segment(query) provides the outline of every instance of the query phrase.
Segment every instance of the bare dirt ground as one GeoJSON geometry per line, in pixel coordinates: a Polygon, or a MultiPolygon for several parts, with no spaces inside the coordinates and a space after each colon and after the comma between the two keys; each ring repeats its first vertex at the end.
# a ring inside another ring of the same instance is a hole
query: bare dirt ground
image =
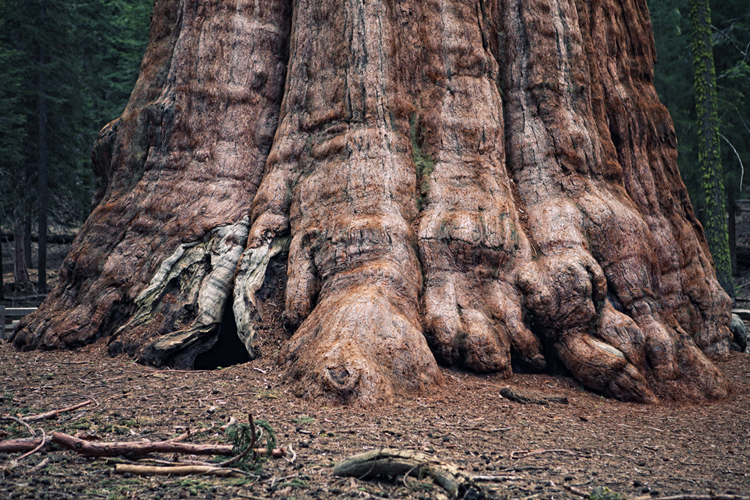
{"type": "MultiPolygon", "coordinates": [[[[719,363],[734,385],[733,395],[725,401],[689,405],[664,404],[649,406],[617,402],[586,392],[571,379],[541,375],[514,375],[510,380],[445,370],[447,385],[435,393],[376,408],[360,409],[298,399],[287,390],[269,354],[252,362],[218,370],[186,372],[156,370],[135,364],[124,357],[108,358],[101,343],[72,352],[17,352],[4,342],[0,346],[0,415],[22,416],[70,406],[92,398],[96,403],[51,419],[31,423],[34,429],[90,434],[104,441],[164,440],[190,430],[200,430],[188,441],[198,443],[230,443],[220,428],[231,417],[245,422],[249,413],[272,424],[280,445],[292,447],[297,456],[269,460],[258,477],[227,479],[204,476],[175,477],[115,475],[115,464],[134,460],[83,457],[71,451],[51,448],[30,456],[11,469],[7,465],[21,454],[0,454],[0,498],[21,499],[105,498],[218,499],[247,498],[442,498],[443,490],[432,483],[404,476],[375,482],[332,476],[332,464],[354,454],[382,447],[416,450],[456,465],[469,474],[499,476],[495,481],[481,484],[499,498],[560,499],[577,497],[566,486],[587,493],[603,485],[629,499],[691,494],[750,494],[750,355],[737,353],[719,363]],[[552,396],[565,396],[570,403],[517,404],[499,396],[505,386],[552,396]]],[[[0,422],[7,439],[28,437],[28,431],[17,423],[0,422]]],[[[267,338],[262,352],[272,354],[275,341],[267,338]]],[[[189,460],[185,455],[149,458],[189,460]]]]}

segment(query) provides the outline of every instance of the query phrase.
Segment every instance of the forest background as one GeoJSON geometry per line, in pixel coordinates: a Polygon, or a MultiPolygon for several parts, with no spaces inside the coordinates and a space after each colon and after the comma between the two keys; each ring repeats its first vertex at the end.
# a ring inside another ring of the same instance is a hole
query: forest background
{"type": "MultiPolygon", "coordinates": [[[[96,179],[90,167],[90,152],[99,130],[121,114],[133,89],[148,39],[152,0],[0,0],[0,243],[9,259],[1,260],[0,287],[0,301],[9,288],[17,292],[42,294],[47,291],[47,241],[66,243],[88,216],[96,179]],[[37,279],[32,282],[28,270],[38,268],[37,279]]],[[[738,270],[734,223],[737,200],[748,198],[744,166],[750,164],[750,13],[746,0],[711,0],[711,38],[715,63],[721,157],[733,270],[738,270]]],[[[699,165],[693,58],[688,0],[649,0],[658,60],[655,70],[655,84],[661,100],[669,109],[678,136],[679,167],[699,219],[705,224],[705,180],[699,165]]]]}

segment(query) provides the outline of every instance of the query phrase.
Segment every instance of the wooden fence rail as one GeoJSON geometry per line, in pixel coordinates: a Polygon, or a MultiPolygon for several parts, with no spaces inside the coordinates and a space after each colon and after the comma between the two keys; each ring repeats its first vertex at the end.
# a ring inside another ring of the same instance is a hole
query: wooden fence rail
{"type": "Polygon", "coordinates": [[[10,335],[14,328],[21,318],[33,312],[38,308],[34,307],[15,307],[7,308],[3,305],[0,305],[0,340],[4,340],[10,337],[10,335]]]}

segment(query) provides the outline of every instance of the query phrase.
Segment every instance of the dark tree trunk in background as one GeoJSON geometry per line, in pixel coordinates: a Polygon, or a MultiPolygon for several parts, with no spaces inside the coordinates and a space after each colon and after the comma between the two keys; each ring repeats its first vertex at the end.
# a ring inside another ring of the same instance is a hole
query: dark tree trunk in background
{"type": "Polygon", "coordinates": [[[33,267],[32,256],[32,246],[31,217],[29,216],[24,218],[23,229],[23,240],[24,250],[25,264],[27,269],[33,267]]]}
{"type": "Polygon", "coordinates": [[[716,79],[711,38],[712,32],[709,0],[689,0],[694,70],[696,115],[697,115],[698,156],[701,175],[701,185],[705,195],[705,219],[707,243],[714,258],[719,282],[731,297],[734,293],[731,261],[727,225],[723,171],[721,160],[719,134],[718,103],[716,88],[716,79]]]}
{"type": "Polygon", "coordinates": [[[731,189],[729,192],[728,207],[728,216],[727,223],[729,248],[731,263],[731,268],[732,276],[739,276],[739,273],[737,263],[737,251],[736,228],[736,216],[737,206],[736,206],[734,193],[731,189]]]}
{"type": "Polygon", "coordinates": [[[215,342],[224,307],[231,302],[238,334],[253,356],[253,336],[266,309],[260,288],[273,262],[286,262],[284,324],[294,332],[278,358],[298,394],[369,403],[426,390],[442,382],[438,364],[506,374],[514,363],[538,370],[560,362],[586,387],[625,400],[650,402],[662,397],[701,399],[726,396],[727,383],[705,354],[724,354],[729,346],[730,299],[717,283],[705,237],[677,171],[674,128],[653,87],[654,46],[645,0],[530,0],[525,2],[458,0],[320,2],[309,0],[224,1],[157,0],[153,16],[151,42],[127,110],[103,130],[92,155],[101,181],[95,208],[64,263],[59,284],[42,307],[14,333],[13,344],[22,349],[76,347],[106,336],[111,354],[127,352],[146,364],[188,367],[215,342]]]}
{"type": "Polygon", "coordinates": [[[28,283],[30,281],[28,273],[25,240],[25,231],[23,226],[20,225],[14,228],[14,266],[13,270],[14,274],[14,282],[18,284],[28,283]]]}
{"type": "Polygon", "coordinates": [[[0,301],[5,301],[4,288],[4,271],[3,246],[3,237],[0,233],[0,301]]]}
{"type": "MultiPolygon", "coordinates": [[[[47,264],[47,184],[48,156],[47,129],[47,78],[46,71],[47,56],[45,46],[41,44],[39,53],[38,94],[38,188],[37,194],[38,226],[38,291],[43,294],[47,292],[46,268],[47,264]]],[[[46,12],[43,0],[40,4],[40,10],[39,19],[42,27],[46,24],[46,12]]]]}

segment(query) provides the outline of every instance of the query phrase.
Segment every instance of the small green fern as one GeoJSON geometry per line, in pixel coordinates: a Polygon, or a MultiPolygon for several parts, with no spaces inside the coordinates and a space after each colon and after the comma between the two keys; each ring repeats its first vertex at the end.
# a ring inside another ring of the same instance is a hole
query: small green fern
{"type": "Polygon", "coordinates": [[[226,434],[233,444],[233,453],[237,459],[232,463],[236,467],[248,471],[259,471],[263,463],[269,457],[271,457],[277,442],[274,430],[270,424],[265,420],[254,420],[250,414],[248,424],[240,423],[236,423],[230,426],[226,430],[226,434]],[[260,454],[255,451],[255,446],[263,440],[265,440],[266,454],[260,454]]]}

